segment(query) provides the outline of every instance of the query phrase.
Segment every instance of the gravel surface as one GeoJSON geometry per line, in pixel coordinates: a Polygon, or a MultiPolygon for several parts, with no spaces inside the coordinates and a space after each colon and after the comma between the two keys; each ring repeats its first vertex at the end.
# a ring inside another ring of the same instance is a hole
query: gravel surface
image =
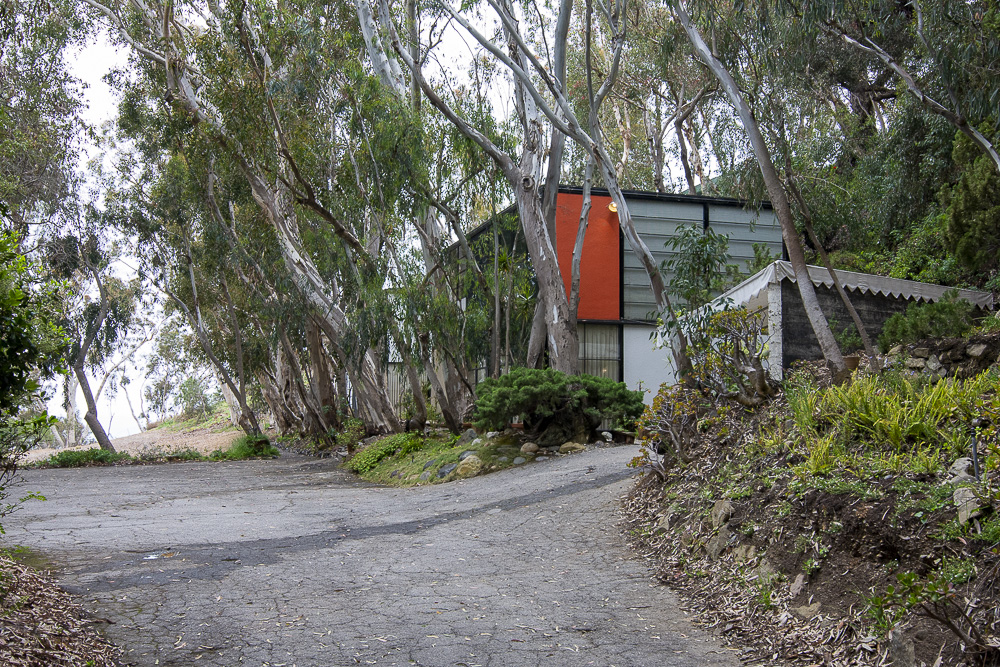
{"type": "Polygon", "coordinates": [[[637,453],[634,447],[594,449],[455,483],[407,489],[389,489],[362,484],[327,461],[287,455],[278,460],[26,471],[22,488],[46,494],[48,502],[33,502],[6,520],[7,539],[33,548],[96,616],[108,619],[107,635],[125,649],[125,663],[137,665],[443,665],[525,666],[542,665],[658,666],[737,665],[733,652],[690,623],[671,592],[652,583],[646,568],[626,550],[614,522],[616,504],[632,483],[625,463],[637,453]]]}

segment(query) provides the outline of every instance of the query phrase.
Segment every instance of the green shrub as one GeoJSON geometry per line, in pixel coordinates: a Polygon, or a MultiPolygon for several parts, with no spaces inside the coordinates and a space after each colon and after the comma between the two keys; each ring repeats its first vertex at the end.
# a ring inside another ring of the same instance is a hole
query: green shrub
{"type": "Polygon", "coordinates": [[[133,461],[133,457],[127,453],[119,453],[97,448],[83,450],[69,450],[56,453],[39,463],[42,467],[58,467],[62,468],[79,467],[98,465],[110,465],[122,463],[129,463],[133,461]]]}
{"type": "Polygon", "coordinates": [[[375,468],[382,460],[400,452],[405,455],[420,450],[423,445],[423,438],[417,433],[402,433],[388,436],[377,441],[364,448],[344,464],[345,468],[358,474],[364,474],[375,468]]]}
{"type": "Polygon", "coordinates": [[[343,421],[342,428],[339,432],[331,431],[328,435],[335,444],[347,446],[349,451],[352,451],[356,446],[358,442],[366,436],[366,429],[363,421],[354,417],[348,417],[343,421]]]}
{"type": "Polygon", "coordinates": [[[564,443],[574,437],[589,437],[603,419],[609,419],[629,429],[643,412],[642,392],[628,390],[624,383],[589,375],[570,376],[552,369],[515,368],[502,377],[488,379],[480,385],[475,411],[476,428],[501,430],[520,415],[524,424],[525,432],[535,437],[539,445],[545,446],[564,443]]]}
{"type": "Polygon", "coordinates": [[[280,451],[272,445],[268,437],[264,435],[243,435],[234,441],[227,450],[218,450],[212,453],[209,458],[215,461],[226,460],[230,461],[274,457],[280,456],[280,451]]]}
{"type": "Polygon", "coordinates": [[[948,290],[942,300],[932,303],[911,303],[904,313],[896,313],[886,321],[878,341],[881,349],[885,352],[895,345],[915,342],[927,338],[958,337],[967,333],[973,326],[972,314],[974,307],[970,302],[960,299],[956,290],[948,290]]]}

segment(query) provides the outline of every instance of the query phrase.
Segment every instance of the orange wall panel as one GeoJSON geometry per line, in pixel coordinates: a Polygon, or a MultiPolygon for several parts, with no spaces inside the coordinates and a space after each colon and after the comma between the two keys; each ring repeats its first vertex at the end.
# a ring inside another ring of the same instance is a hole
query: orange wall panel
{"type": "MultiPolygon", "coordinates": [[[[579,319],[615,320],[620,319],[620,261],[619,230],[617,214],[610,211],[611,197],[593,196],[581,262],[580,300],[578,312],[579,319]]],[[[557,200],[556,224],[557,250],[560,268],[568,296],[570,289],[572,257],[582,205],[582,195],[559,193],[557,200]]]]}

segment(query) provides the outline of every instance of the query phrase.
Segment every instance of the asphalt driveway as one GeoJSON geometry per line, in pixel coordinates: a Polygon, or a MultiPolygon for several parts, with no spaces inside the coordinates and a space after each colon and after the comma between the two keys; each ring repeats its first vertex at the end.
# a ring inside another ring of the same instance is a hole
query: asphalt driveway
{"type": "Polygon", "coordinates": [[[668,590],[653,584],[643,564],[629,555],[614,525],[617,498],[627,490],[631,473],[625,466],[635,447],[592,450],[461,482],[402,490],[363,485],[326,462],[292,455],[271,461],[179,464],[25,472],[20,490],[42,492],[47,502],[33,501],[5,520],[6,543],[29,546],[104,625],[110,638],[124,647],[129,665],[192,665],[331,666],[335,665],[512,666],[590,665],[627,667],[737,665],[737,659],[710,636],[692,625],[668,590]]]}

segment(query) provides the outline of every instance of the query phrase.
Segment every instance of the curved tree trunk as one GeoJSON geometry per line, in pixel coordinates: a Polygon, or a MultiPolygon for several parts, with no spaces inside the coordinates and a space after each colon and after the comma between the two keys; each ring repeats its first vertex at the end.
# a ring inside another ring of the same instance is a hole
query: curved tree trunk
{"type": "Polygon", "coordinates": [[[832,375],[834,382],[839,383],[849,378],[850,373],[845,364],[842,354],[818,301],[813,284],[809,276],[801,243],[794,222],[786,193],[776,170],[770,153],[751,110],[731,75],[725,67],[714,55],[691,20],[682,0],[673,0],[672,6],[698,56],[714,73],[739,115],[756,157],[772,206],[781,226],[782,234],[806,313],[832,375]]]}

